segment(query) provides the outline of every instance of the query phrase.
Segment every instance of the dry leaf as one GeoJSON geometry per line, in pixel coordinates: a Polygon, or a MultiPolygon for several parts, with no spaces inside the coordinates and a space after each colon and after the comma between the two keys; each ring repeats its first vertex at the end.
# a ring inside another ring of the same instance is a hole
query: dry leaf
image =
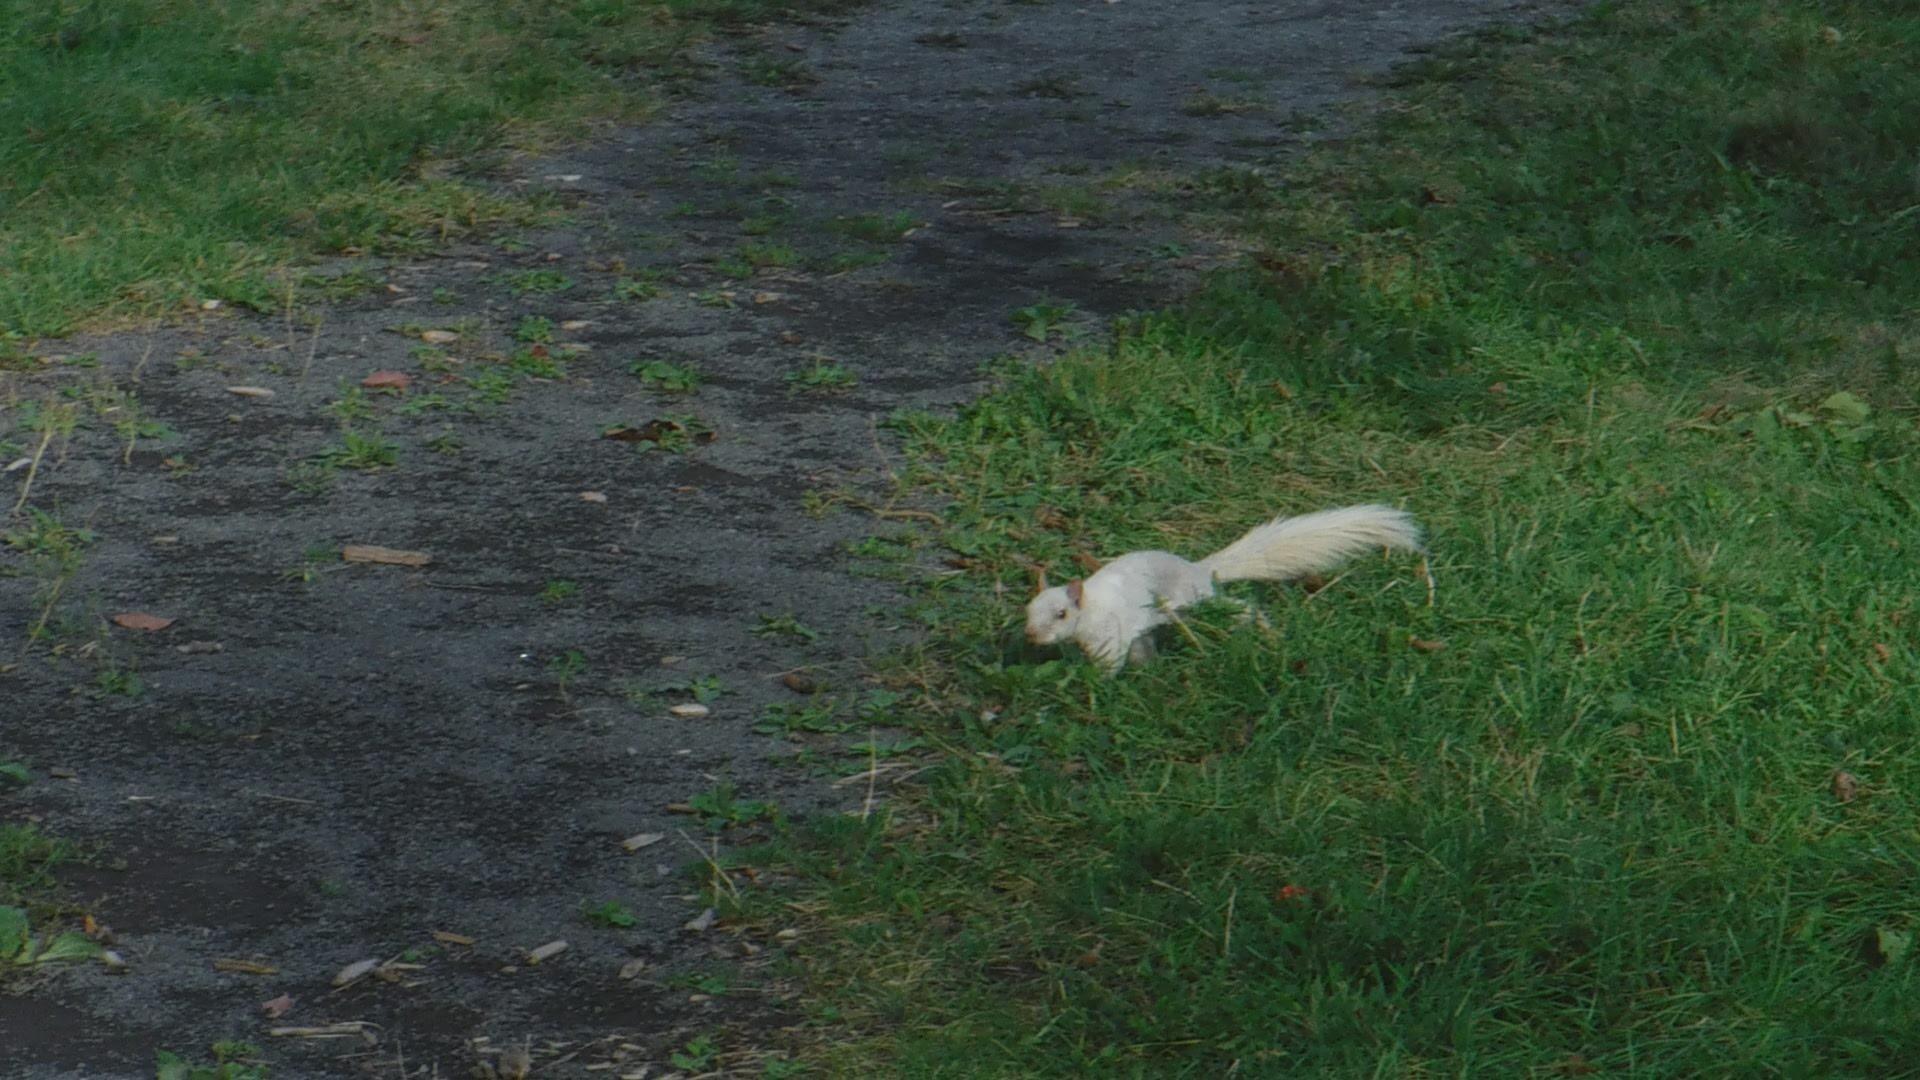
{"type": "Polygon", "coordinates": [[[375,545],[349,545],[342,548],[342,560],[349,562],[364,562],[417,567],[426,565],[431,561],[428,553],[388,548],[375,545]]]}
{"type": "Polygon", "coordinates": [[[263,399],[272,397],[276,394],[273,390],[261,387],[251,386],[230,386],[226,388],[227,392],[240,396],[263,399]]]}
{"type": "Polygon", "coordinates": [[[536,965],[564,951],[569,947],[569,943],[564,940],[556,940],[528,951],[526,955],[526,962],[531,965],[536,965]]]}
{"type": "Polygon", "coordinates": [[[578,497],[583,501],[593,503],[599,503],[603,504],[607,502],[608,498],[605,493],[597,491],[582,491],[578,497]]]}
{"type": "Polygon", "coordinates": [[[1872,647],[1879,662],[1886,663],[1890,661],[1892,656],[1891,648],[1887,644],[1880,642],[1874,642],[1872,647]]]}
{"type": "Polygon", "coordinates": [[[1415,637],[1409,637],[1408,642],[1409,646],[1418,651],[1429,653],[1435,653],[1443,650],[1447,647],[1444,641],[1422,639],[1415,637]]]}
{"type": "Polygon", "coordinates": [[[459,334],[445,330],[434,329],[424,331],[420,336],[421,340],[427,344],[442,345],[451,343],[459,339],[459,334]]]}
{"type": "Polygon", "coordinates": [[[648,966],[648,961],[643,958],[636,958],[628,961],[619,969],[618,977],[622,980],[631,980],[643,972],[648,966]]]}
{"type": "Polygon", "coordinates": [[[431,932],[431,936],[437,941],[444,943],[465,946],[471,946],[475,944],[475,939],[465,935],[446,931],[436,930],[431,932]]]}
{"type": "Polygon", "coordinates": [[[127,962],[121,954],[111,949],[105,949],[99,955],[101,961],[110,973],[123,974],[128,970],[127,962]]]}
{"type": "Polygon", "coordinates": [[[404,372],[389,370],[378,370],[364,377],[360,384],[363,388],[405,390],[412,384],[412,376],[404,372]]]}
{"type": "Polygon", "coordinates": [[[211,963],[215,970],[225,972],[267,976],[278,974],[279,968],[267,964],[253,961],[225,958],[217,958],[211,963]]]}
{"type": "Polygon", "coordinates": [[[1832,793],[1837,800],[1842,803],[1849,803],[1857,799],[1859,787],[1857,778],[1849,772],[1842,770],[1838,770],[1833,773],[1831,780],[1832,793]]]}
{"type": "Polygon", "coordinates": [[[295,1001],[287,994],[283,994],[275,998],[263,1003],[260,1008],[268,1019],[278,1019],[291,1009],[295,1001]]]}
{"type": "Polygon", "coordinates": [[[717,920],[717,910],[709,907],[698,916],[684,925],[684,929],[692,932],[699,933],[709,930],[717,920]]]}
{"type": "Polygon", "coordinates": [[[666,837],[661,833],[640,833],[629,837],[622,841],[623,848],[629,852],[634,852],[661,842],[666,837]]]}
{"type": "Polygon", "coordinates": [[[818,690],[817,684],[808,676],[799,672],[789,672],[782,676],[782,683],[789,689],[797,693],[811,695],[818,690]]]}
{"type": "Polygon", "coordinates": [[[176,619],[139,612],[129,612],[111,616],[111,622],[128,629],[152,632],[162,630],[173,624],[176,619]]]}
{"type": "Polygon", "coordinates": [[[379,964],[378,959],[363,959],[347,966],[339,971],[332,979],[332,985],[336,987],[346,987],[363,978],[373,971],[379,964]]]}
{"type": "Polygon", "coordinates": [[[671,706],[668,711],[674,716],[684,718],[699,718],[708,716],[711,710],[707,706],[697,703],[682,703],[671,706]]]}
{"type": "Polygon", "coordinates": [[[591,325],[591,320],[586,320],[576,319],[563,321],[560,325],[561,329],[567,331],[577,331],[585,328],[591,325]]]}

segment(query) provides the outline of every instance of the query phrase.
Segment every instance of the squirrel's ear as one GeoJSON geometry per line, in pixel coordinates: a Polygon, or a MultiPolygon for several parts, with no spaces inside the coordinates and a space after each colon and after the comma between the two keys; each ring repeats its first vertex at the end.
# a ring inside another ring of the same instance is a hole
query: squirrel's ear
{"type": "Polygon", "coordinates": [[[1049,588],[1047,580],[1046,571],[1044,566],[1034,566],[1037,591],[1044,592],[1049,588]]]}
{"type": "Polygon", "coordinates": [[[1066,588],[1070,602],[1076,607],[1083,606],[1084,588],[1082,581],[1076,580],[1069,583],[1066,588]]]}

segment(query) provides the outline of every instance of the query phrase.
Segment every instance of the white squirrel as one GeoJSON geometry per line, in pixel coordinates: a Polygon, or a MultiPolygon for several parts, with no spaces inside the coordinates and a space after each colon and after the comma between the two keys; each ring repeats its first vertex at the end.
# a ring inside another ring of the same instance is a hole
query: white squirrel
{"type": "Polygon", "coordinates": [[[1215,554],[1194,563],[1166,551],[1133,551],[1104,564],[1087,579],[1049,588],[1041,574],[1041,592],[1027,604],[1026,638],[1035,644],[1052,644],[1071,638],[1110,675],[1131,660],[1139,664],[1152,656],[1151,630],[1172,620],[1170,613],[1215,596],[1217,583],[1244,580],[1280,581],[1332,570],[1345,561],[1376,548],[1423,552],[1419,529],[1407,512],[1383,505],[1360,505],[1272,519],[1215,554]]]}

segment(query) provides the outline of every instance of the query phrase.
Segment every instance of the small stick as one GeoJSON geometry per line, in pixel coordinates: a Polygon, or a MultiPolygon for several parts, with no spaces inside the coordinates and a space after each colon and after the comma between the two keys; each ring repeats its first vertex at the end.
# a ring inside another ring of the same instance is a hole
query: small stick
{"type": "Polygon", "coordinates": [[[53,430],[50,426],[42,431],[42,437],[32,457],[17,500],[10,513],[17,514],[27,501],[38,470],[53,437],[53,430]]]}
{"type": "Polygon", "coordinates": [[[724,884],[730,896],[737,901],[739,897],[738,890],[731,878],[717,862],[718,838],[714,837],[714,850],[711,855],[700,847],[682,830],[676,829],[676,833],[704,860],[715,877],[724,884]]]}
{"type": "Polygon", "coordinates": [[[878,773],[877,748],[877,730],[870,726],[869,735],[869,766],[867,790],[861,816],[864,823],[870,816],[878,773]]]}

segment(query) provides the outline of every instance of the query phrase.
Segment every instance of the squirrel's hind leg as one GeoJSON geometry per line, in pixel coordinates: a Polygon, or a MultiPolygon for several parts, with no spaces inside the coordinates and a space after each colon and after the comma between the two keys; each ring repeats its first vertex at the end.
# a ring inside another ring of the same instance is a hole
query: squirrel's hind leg
{"type": "Polygon", "coordinates": [[[1127,657],[1129,662],[1135,665],[1141,665],[1152,661],[1158,652],[1150,634],[1142,634],[1133,641],[1129,647],[1127,657]]]}

